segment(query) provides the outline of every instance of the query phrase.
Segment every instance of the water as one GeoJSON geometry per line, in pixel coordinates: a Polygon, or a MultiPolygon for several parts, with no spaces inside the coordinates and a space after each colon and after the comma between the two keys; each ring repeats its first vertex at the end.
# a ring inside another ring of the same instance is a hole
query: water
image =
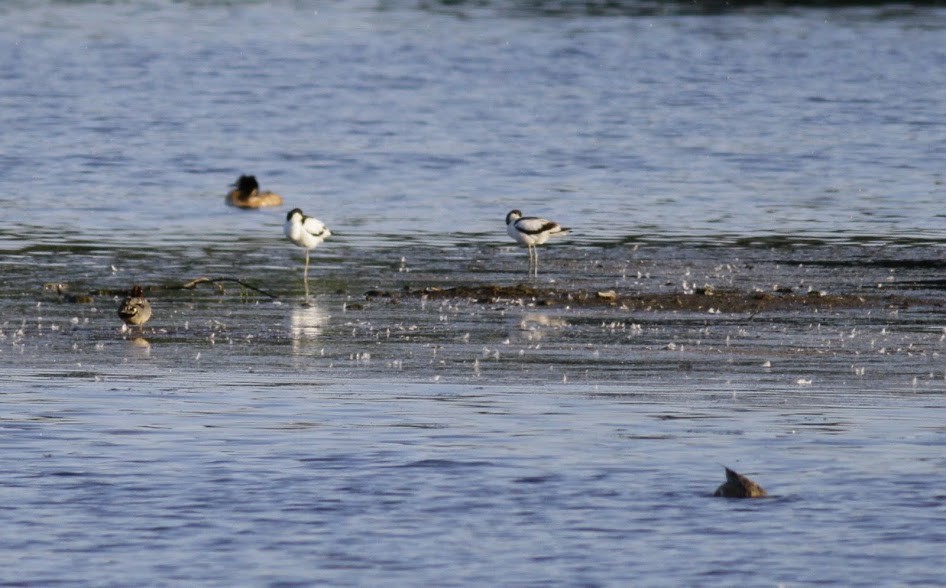
{"type": "Polygon", "coordinates": [[[750,237],[942,241],[944,87],[934,74],[946,65],[941,10],[819,10],[715,16],[585,17],[505,16],[502,10],[469,16],[404,8],[320,7],[289,3],[71,3],[16,3],[4,9],[3,126],[4,204],[15,224],[4,227],[3,240],[61,241],[44,227],[65,223],[78,227],[82,240],[180,246],[201,239],[233,243],[229,231],[269,237],[272,225],[218,207],[225,186],[247,171],[363,244],[375,239],[473,241],[493,235],[513,202],[525,210],[567,218],[589,242],[634,239],[727,241],[750,237]]]}
{"type": "Polygon", "coordinates": [[[5,482],[0,488],[0,583],[38,585],[180,584],[331,585],[936,585],[946,583],[940,555],[946,511],[942,293],[944,104],[943,8],[757,9],[719,13],[630,4],[451,3],[136,2],[7,2],[0,10],[0,203],[0,444],[5,482]],[[526,281],[526,252],[512,247],[501,221],[512,207],[562,220],[575,234],[540,249],[540,278],[526,281]],[[301,255],[281,235],[281,222],[292,205],[318,215],[337,233],[313,254],[311,307],[301,306],[301,255]],[[248,172],[288,200],[282,209],[246,213],[222,206],[227,185],[248,172]],[[121,291],[143,283],[156,311],[143,333],[122,333],[115,312],[121,291]],[[713,499],[725,464],[752,476],[774,496],[757,502],[713,499]],[[92,299],[79,303],[48,288],[56,282],[92,299]],[[198,276],[227,280],[180,289],[198,276]]]}
{"type": "Polygon", "coordinates": [[[4,579],[34,583],[122,583],[131,578],[157,583],[264,584],[322,582],[336,584],[611,584],[719,583],[938,584],[942,533],[942,426],[930,426],[926,410],[942,410],[941,398],[862,409],[762,409],[737,402],[712,403],[669,394],[651,401],[637,399],[635,386],[612,390],[560,388],[439,386],[361,382],[354,386],[258,377],[223,386],[206,371],[179,370],[143,383],[132,376],[103,383],[77,377],[62,391],[20,381],[14,418],[5,418],[4,455],[17,454],[16,466],[6,457],[5,525],[18,531],[4,539],[4,579]],[[707,497],[722,476],[716,460],[758,464],[777,497],[745,504],[707,497]]]}

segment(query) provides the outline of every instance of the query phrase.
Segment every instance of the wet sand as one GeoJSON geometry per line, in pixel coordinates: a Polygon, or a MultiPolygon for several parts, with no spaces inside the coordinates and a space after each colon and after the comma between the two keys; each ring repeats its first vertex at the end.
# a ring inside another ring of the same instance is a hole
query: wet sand
{"type": "Polygon", "coordinates": [[[124,266],[89,272],[91,254],[73,251],[56,267],[16,262],[2,294],[4,362],[38,366],[76,362],[106,366],[109,362],[145,359],[158,365],[195,362],[233,378],[242,370],[318,369],[326,378],[400,378],[405,380],[489,383],[581,383],[618,387],[624,381],[652,382],[655,391],[677,388],[718,396],[748,391],[760,397],[788,389],[798,401],[847,389],[857,394],[944,391],[942,265],[937,247],[883,248],[829,246],[782,248],[623,246],[543,249],[539,279],[527,279],[525,252],[514,247],[471,246],[442,249],[418,246],[349,251],[343,242],[326,244],[313,258],[311,307],[302,304],[301,259],[279,241],[250,251],[218,252],[206,259],[159,252],[138,253],[132,264],[149,269],[136,274],[154,308],[154,317],[141,333],[123,332],[114,311],[132,283],[124,266]]]}

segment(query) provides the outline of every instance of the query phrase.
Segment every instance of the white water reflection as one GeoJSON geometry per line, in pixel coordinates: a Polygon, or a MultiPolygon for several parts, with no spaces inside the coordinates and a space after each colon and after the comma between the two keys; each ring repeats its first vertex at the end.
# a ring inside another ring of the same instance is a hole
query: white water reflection
{"type": "Polygon", "coordinates": [[[151,344],[147,339],[141,336],[139,336],[129,340],[129,347],[128,356],[132,359],[140,360],[151,358],[151,344]]]}
{"type": "Polygon", "coordinates": [[[514,323],[514,327],[510,332],[510,340],[518,341],[535,342],[542,340],[550,330],[563,328],[570,324],[563,318],[540,313],[525,313],[514,323]]]}
{"type": "Polygon", "coordinates": [[[290,316],[290,336],[292,340],[292,348],[293,354],[306,354],[312,351],[311,347],[318,342],[330,318],[328,312],[321,306],[313,302],[306,306],[298,306],[292,309],[290,316]]]}

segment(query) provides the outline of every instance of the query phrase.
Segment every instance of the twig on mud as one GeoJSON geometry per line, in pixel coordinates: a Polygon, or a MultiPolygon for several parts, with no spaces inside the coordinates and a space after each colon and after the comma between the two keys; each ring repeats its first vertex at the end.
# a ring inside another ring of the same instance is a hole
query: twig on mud
{"type": "Polygon", "coordinates": [[[199,277],[184,284],[179,287],[181,289],[195,289],[200,283],[206,283],[215,284],[219,282],[234,282],[245,288],[249,289],[273,299],[279,298],[276,296],[266,291],[251,285],[239,279],[224,277],[211,278],[205,277],[199,277]]]}
{"type": "MultiPolygon", "coordinates": [[[[73,293],[69,283],[51,282],[43,285],[44,290],[58,294],[63,301],[74,303],[91,303],[94,296],[125,296],[129,295],[129,289],[100,289],[91,291],[87,293],[73,293]]],[[[203,276],[180,285],[142,285],[143,290],[147,292],[173,290],[194,289],[200,284],[204,283],[215,284],[221,282],[233,282],[238,284],[242,287],[276,300],[279,297],[236,278],[222,277],[211,278],[203,276]]]]}

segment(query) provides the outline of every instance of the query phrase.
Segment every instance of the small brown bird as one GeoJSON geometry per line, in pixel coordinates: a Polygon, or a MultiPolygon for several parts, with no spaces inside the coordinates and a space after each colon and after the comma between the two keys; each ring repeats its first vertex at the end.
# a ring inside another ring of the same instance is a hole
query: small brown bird
{"type": "Polygon", "coordinates": [[[759,498],[768,496],[766,491],[759,485],[747,477],[739,474],[727,467],[725,469],[727,481],[723,484],[715,491],[714,496],[718,497],[739,498],[759,498]]]}
{"type": "Polygon", "coordinates": [[[277,206],[282,205],[283,201],[281,196],[272,192],[266,191],[260,191],[258,182],[255,176],[241,175],[234,185],[234,189],[229,192],[226,198],[226,203],[232,206],[245,209],[254,209],[264,207],[277,206]]]}
{"type": "Polygon", "coordinates": [[[123,300],[118,310],[118,315],[125,324],[129,326],[136,326],[140,328],[152,317],[152,309],[150,304],[144,296],[142,288],[138,285],[133,285],[130,295],[123,300]]]}

